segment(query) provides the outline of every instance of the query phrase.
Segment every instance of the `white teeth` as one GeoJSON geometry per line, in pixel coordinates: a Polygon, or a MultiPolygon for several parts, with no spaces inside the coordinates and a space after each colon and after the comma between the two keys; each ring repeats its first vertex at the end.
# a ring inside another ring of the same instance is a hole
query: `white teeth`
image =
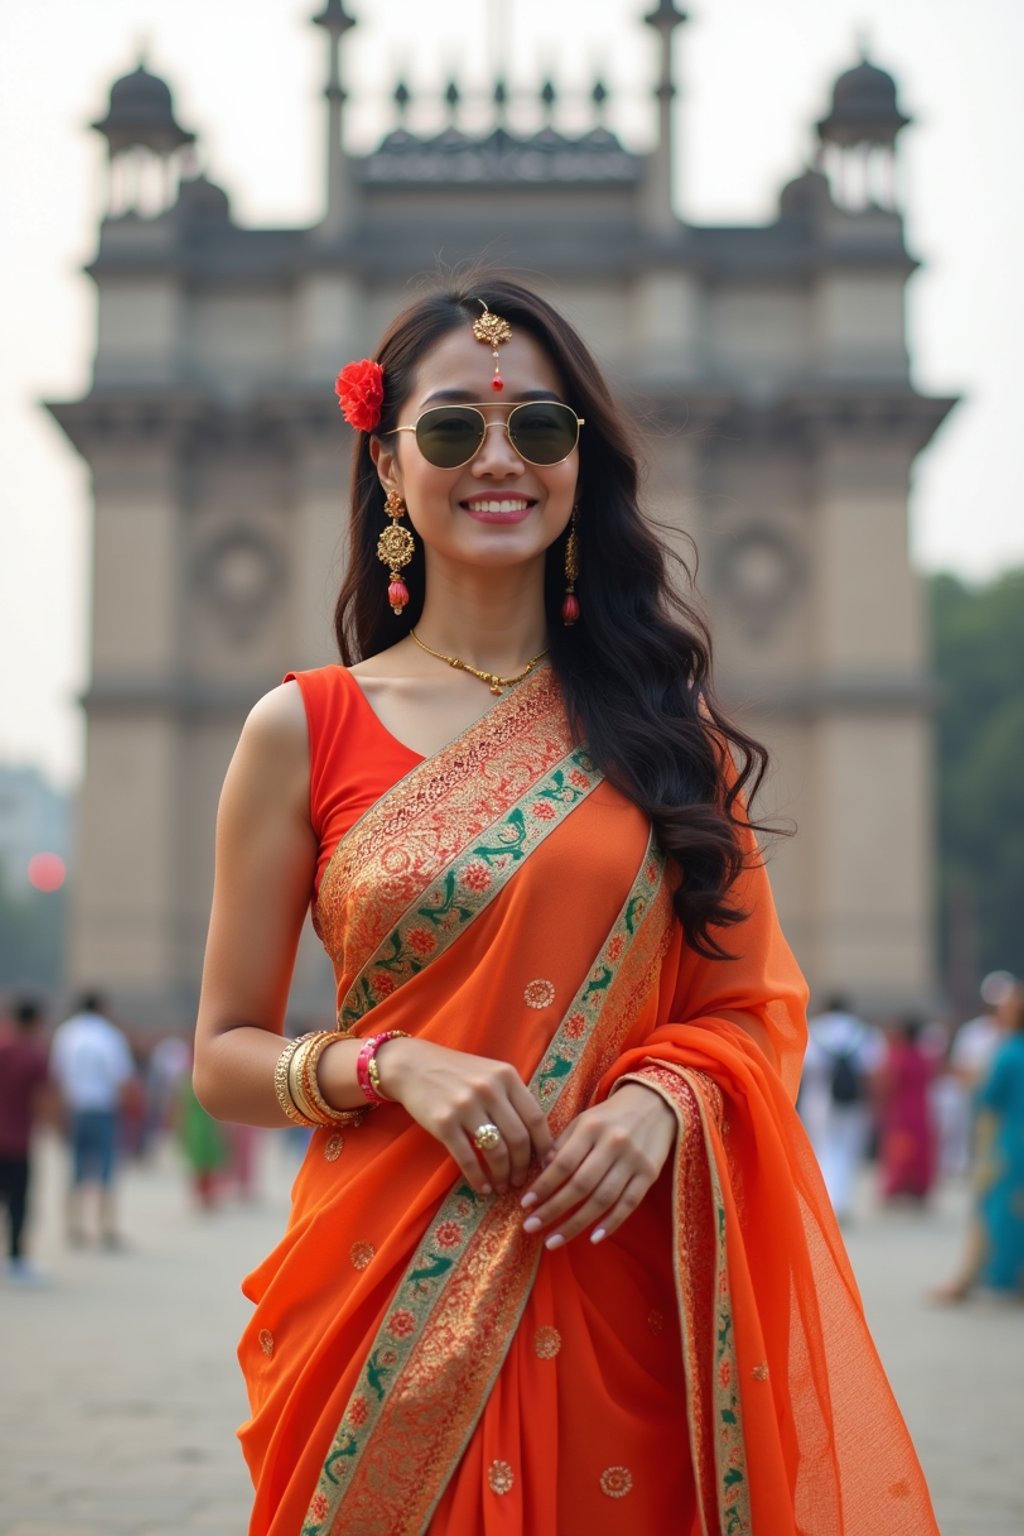
{"type": "Polygon", "coordinates": [[[530,504],[526,499],[493,500],[474,500],[469,504],[473,510],[499,514],[526,510],[530,504]]]}

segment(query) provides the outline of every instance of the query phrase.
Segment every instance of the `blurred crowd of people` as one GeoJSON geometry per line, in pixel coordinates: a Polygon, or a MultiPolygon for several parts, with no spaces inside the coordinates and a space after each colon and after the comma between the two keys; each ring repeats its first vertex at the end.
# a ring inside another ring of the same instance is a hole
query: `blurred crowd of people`
{"type": "Polygon", "coordinates": [[[981,983],[982,1012],[953,1030],[916,1016],[894,1018],[879,1026],[859,1017],[846,997],[835,995],[812,1021],[798,1106],[840,1223],[851,1221],[858,1178],[865,1160],[876,1159],[879,1199],[925,1206],[940,1179],[969,1177],[973,1194],[971,1218],[960,1266],[952,1281],[933,1292],[935,1300],[960,1301],[977,1288],[1024,1296],[1024,985],[1007,972],[993,972],[981,983]]]}
{"type": "Polygon", "coordinates": [[[34,1155],[40,1130],[57,1130],[66,1144],[68,1175],[64,1220],[67,1242],[74,1247],[94,1243],[113,1252],[124,1245],[117,1203],[118,1176],[125,1160],[145,1161],[169,1138],[175,1139],[197,1206],[211,1211],[227,1196],[246,1200],[256,1198],[258,1128],[217,1123],[201,1107],[192,1088],[192,1043],[184,1034],[133,1035],[113,1021],[103,996],[93,990],[79,996],[69,1016],[52,1029],[41,1001],[29,996],[13,999],[5,1015],[0,1014],[0,1221],[6,1218],[7,1277],[18,1283],[38,1283],[43,1277],[28,1255],[26,1241],[34,1155]]]}
{"type": "MultiPolygon", "coordinates": [[[[849,1000],[837,994],[811,1022],[799,1107],[839,1222],[852,1220],[859,1177],[866,1160],[875,1158],[879,1199],[925,1207],[940,1180],[970,1178],[973,1192],[971,1221],[957,1273],[934,1294],[944,1301],[962,1300],[978,1287],[1024,1295],[1024,986],[1007,972],[995,972],[982,983],[983,1012],[953,1030],[911,1015],[878,1025],[858,1016],[849,1000]]],[[[203,1109],[192,1090],[192,1040],[180,1034],[133,1037],[111,1019],[103,997],[92,991],[79,997],[69,1017],[52,1029],[37,999],[14,999],[0,1022],[0,1204],[7,1223],[7,1274],[12,1280],[30,1283],[40,1278],[25,1249],[34,1132],[43,1125],[58,1128],[66,1141],[68,1168],[65,1227],[69,1244],[94,1242],[114,1251],[123,1244],[116,1199],[118,1171],[126,1158],[144,1160],[169,1136],[175,1138],[197,1207],[209,1212],[228,1196],[251,1201],[256,1195],[259,1129],[216,1122],[203,1109]]],[[[292,1128],[281,1137],[305,1142],[308,1133],[292,1128]]]]}

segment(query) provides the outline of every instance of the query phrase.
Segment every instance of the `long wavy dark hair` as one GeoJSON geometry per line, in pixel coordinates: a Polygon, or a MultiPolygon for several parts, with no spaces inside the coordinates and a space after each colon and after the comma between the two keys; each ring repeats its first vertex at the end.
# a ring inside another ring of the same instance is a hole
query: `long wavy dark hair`
{"type": "MultiPolygon", "coordinates": [[[[668,579],[668,551],[639,507],[635,428],[614,401],[595,361],[575,330],[544,300],[512,280],[496,275],[476,276],[470,281],[454,281],[418,299],[393,322],[375,353],[385,378],[381,432],[395,427],[421,359],[442,337],[480,315],[480,301],[537,342],[555,367],[569,403],[586,422],[579,442],[581,619],[569,629],[560,621],[566,532],[546,551],[545,588],[550,654],[572,725],[607,778],[649,815],[661,844],[682,873],[673,899],[688,943],[706,958],[729,958],[719,931],[747,915],[728,901],[729,889],[746,863],[739,832],[752,824],[744,808],[764,778],[766,750],[726,718],[717,703],[711,678],[711,635],[692,602],[668,579]],[[731,755],[736,774],[725,771],[731,755]]],[[[387,522],[383,492],[370,452],[370,435],[360,432],[353,468],[349,564],[334,616],[338,646],[345,666],[384,650],[405,636],[421,614],[426,589],[422,541],[404,573],[411,600],[399,618],[386,605],[376,543],[387,522]]],[[[684,566],[684,590],[693,591],[690,571],[684,566]]]]}

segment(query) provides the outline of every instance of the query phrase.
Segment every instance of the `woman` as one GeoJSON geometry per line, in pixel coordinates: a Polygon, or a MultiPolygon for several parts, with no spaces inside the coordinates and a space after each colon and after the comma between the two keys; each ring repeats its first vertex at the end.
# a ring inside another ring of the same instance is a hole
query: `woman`
{"type": "Polygon", "coordinates": [[[879,1071],[877,1085],[880,1144],[880,1165],[883,1198],[890,1201],[905,1196],[921,1202],[926,1200],[934,1183],[936,1160],[936,1139],[930,1096],[935,1070],[934,1060],[921,1046],[922,1021],[915,1017],[909,1017],[894,1023],[888,1031],[884,1056],[879,1071]]]}
{"type": "Polygon", "coordinates": [[[981,1285],[1011,1295],[1024,1293],[1024,988],[1007,975],[1007,986],[995,1007],[995,1042],[988,1062],[977,1081],[973,1096],[974,1111],[972,1181],[974,1195],[964,1254],[954,1279],[930,1292],[930,1299],[942,1303],[962,1303],[981,1285]]]}
{"type": "Polygon", "coordinates": [[[350,569],[336,612],[342,662],[288,679],[252,711],[227,777],[219,816],[216,885],[198,1029],[197,1089],[214,1114],[274,1126],[299,1116],[316,1124],[284,1240],[245,1283],[256,1310],[239,1349],[253,1412],[240,1434],[256,1488],[250,1536],[524,1533],[541,1536],[647,1531],[917,1536],[935,1529],[921,1473],[865,1327],[854,1281],[793,1105],[805,1036],[805,986],[781,935],[743,800],[763,768],[762,750],[723,718],[710,684],[708,639],[690,609],[669,592],[664,554],[639,511],[633,435],[578,335],[542,299],[497,278],[423,297],[392,325],[374,359],[342,369],[337,392],[356,428],[350,569]],[[282,1050],[282,1022],[297,939],[311,895],[315,924],[336,969],[339,1031],[282,1050]]]}
{"type": "Polygon", "coordinates": [[[932,1292],[932,1299],[942,1302],[964,1302],[980,1284],[995,1292],[1018,1297],[1024,1294],[1024,989],[1017,983],[1001,999],[996,1017],[1000,1034],[992,1058],[975,1091],[974,1165],[973,1169],[974,1203],[965,1256],[956,1279],[932,1292]]]}
{"type": "Polygon", "coordinates": [[[1024,1296],[1024,989],[1017,987],[1005,1006],[1006,1033],[977,1092],[978,1120],[977,1182],[983,1239],[983,1255],[979,1279],[994,1291],[1024,1296]]]}

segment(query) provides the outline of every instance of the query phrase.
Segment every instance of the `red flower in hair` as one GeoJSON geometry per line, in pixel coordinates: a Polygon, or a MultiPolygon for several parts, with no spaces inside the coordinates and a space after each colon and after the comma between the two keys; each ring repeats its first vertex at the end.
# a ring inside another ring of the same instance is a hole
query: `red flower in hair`
{"type": "Polygon", "coordinates": [[[344,419],[356,429],[366,432],[372,432],[380,422],[384,395],[383,370],[375,360],[364,359],[348,363],[337,375],[335,390],[344,419]]]}

